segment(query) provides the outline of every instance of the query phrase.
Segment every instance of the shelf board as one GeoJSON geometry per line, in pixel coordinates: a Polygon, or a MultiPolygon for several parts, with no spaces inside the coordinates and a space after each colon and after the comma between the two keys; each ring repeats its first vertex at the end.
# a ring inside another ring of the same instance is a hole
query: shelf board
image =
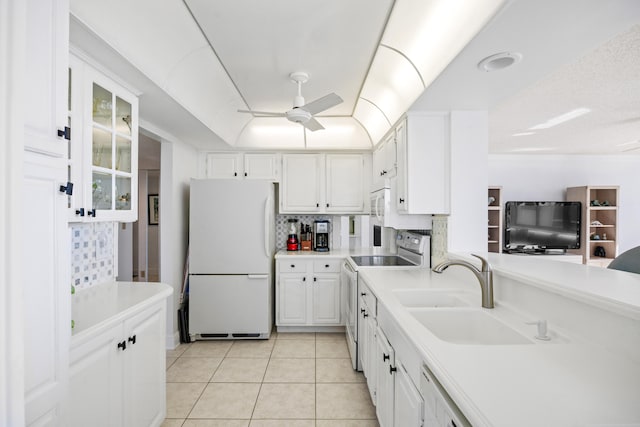
{"type": "Polygon", "coordinates": [[[495,244],[499,243],[498,241],[494,240],[488,240],[488,243],[491,244],[495,244]]]}
{"type": "Polygon", "coordinates": [[[499,210],[501,209],[501,206],[488,206],[488,210],[494,210],[492,211],[499,210]]]}
{"type": "Polygon", "coordinates": [[[588,225],[592,228],[611,228],[615,227],[615,225],[609,224],[604,224],[602,225],[588,225]]]}
{"type": "Polygon", "coordinates": [[[616,210],[617,208],[617,206],[589,206],[588,209],[591,210],[616,210]]]}
{"type": "Polygon", "coordinates": [[[592,243],[602,243],[611,242],[615,242],[615,240],[607,239],[608,240],[601,239],[597,240],[592,239],[588,240],[592,243]]]}
{"type": "Polygon", "coordinates": [[[488,228],[491,229],[496,229],[501,227],[498,225],[488,225],[488,228]]]}

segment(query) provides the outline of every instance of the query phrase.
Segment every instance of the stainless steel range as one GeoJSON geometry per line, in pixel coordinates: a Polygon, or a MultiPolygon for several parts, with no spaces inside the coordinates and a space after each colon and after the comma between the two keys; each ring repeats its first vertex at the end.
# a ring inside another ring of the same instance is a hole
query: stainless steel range
{"type": "Polygon", "coordinates": [[[397,254],[351,256],[344,263],[342,270],[342,279],[347,291],[347,295],[345,307],[346,321],[346,336],[353,368],[357,370],[361,370],[358,352],[358,313],[360,313],[358,284],[358,270],[366,268],[387,268],[400,269],[430,267],[430,238],[429,234],[413,231],[399,231],[396,238],[397,254]]]}

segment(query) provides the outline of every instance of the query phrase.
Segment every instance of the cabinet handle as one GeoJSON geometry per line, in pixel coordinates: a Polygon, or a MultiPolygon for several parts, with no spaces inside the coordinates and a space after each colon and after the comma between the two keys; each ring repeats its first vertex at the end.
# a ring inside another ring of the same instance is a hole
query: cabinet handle
{"type": "Polygon", "coordinates": [[[126,350],[126,341],[123,341],[119,343],[118,342],[117,347],[118,349],[122,349],[123,351],[126,350]]]}
{"type": "Polygon", "coordinates": [[[313,281],[316,282],[317,280],[316,276],[315,278],[314,276],[313,281]]]}
{"type": "Polygon", "coordinates": [[[137,343],[136,342],[136,335],[132,335],[134,336],[128,338],[128,342],[132,343],[133,344],[137,343]]]}
{"type": "Polygon", "coordinates": [[[381,174],[384,175],[388,174],[387,173],[386,169],[385,171],[384,169],[381,174]]]}
{"type": "Polygon", "coordinates": [[[362,307],[360,311],[362,312],[360,313],[365,313],[366,310],[363,308],[362,307]]]}
{"type": "Polygon", "coordinates": [[[83,217],[85,216],[85,210],[84,208],[80,208],[75,211],[75,214],[80,216],[83,217]]]}
{"type": "Polygon", "coordinates": [[[290,266],[291,268],[295,268],[295,264],[291,264],[290,266]]]}
{"type": "Polygon", "coordinates": [[[234,177],[237,177],[237,172],[234,172],[234,177]]]}
{"type": "Polygon", "coordinates": [[[246,172],[244,172],[244,176],[247,177],[248,175],[248,173],[246,172]]]}
{"type": "Polygon", "coordinates": [[[394,374],[392,373],[397,371],[397,368],[390,365],[389,368],[389,374],[392,375],[394,374]]]}
{"type": "Polygon", "coordinates": [[[67,195],[73,195],[73,183],[69,182],[67,182],[66,185],[60,185],[59,190],[61,193],[65,193],[67,195]]]}
{"type": "Polygon", "coordinates": [[[95,218],[96,216],[96,209],[91,209],[93,210],[88,210],[87,212],[87,216],[90,216],[95,218]]]}
{"type": "Polygon", "coordinates": [[[329,268],[330,266],[331,265],[327,264],[326,263],[325,268],[329,268]]]}
{"type": "Polygon", "coordinates": [[[307,281],[306,280],[306,277],[303,277],[303,282],[307,281]]]}
{"type": "Polygon", "coordinates": [[[365,318],[369,316],[367,313],[364,313],[363,316],[365,318]]]}
{"type": "Polygon", "coordinates": [[[57,135],[58,137],[63,138],[67,140],[70,140],[70,128],[66,126],[65,125],[64,129],[58,129],[57,131],[57,135]]]}
{"type": "Polygon", "coordinates": [[[330,206],[328,202],[326,205],[327,208],[330,206]]]}
{"type": "Polygon", "coordinates": [[[389,360],[389,356],[390,357],[388,354],[384,354],[383,352],[383,362],[387,360],[389,360]]]}
{"type": "Polygon", "coordinates": [[[361,292],[361,296],[365,296],[368,294],[365,292],[361,292]]]}
{"type": "Polygon", "coordinates": [[[399,199],[399,203],[404,203],[405,201],[405,199],[401,198],[399,199]]]}
{"type": "Polygon", "coordinates": [[[317,207],[319,208],[319,203],[317,203],[316,206],[317,207]]]}

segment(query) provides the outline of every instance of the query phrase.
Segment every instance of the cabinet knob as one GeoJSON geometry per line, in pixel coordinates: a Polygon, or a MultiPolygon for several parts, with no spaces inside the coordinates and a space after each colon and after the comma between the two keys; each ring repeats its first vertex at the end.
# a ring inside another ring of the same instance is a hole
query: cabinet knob
{"type": "Polygon", "coordinates": [[[128,338],[128,342],[132,343],[133,344],[137,343],[136,342],[136,335],[134,335],[128,338]]]}
{"type": "Polygon", "coordinates": [[[81,217],[85,216],[85,210],[84,208],[80,208],[75,210],[75,214],[81,216],[81,217]]]}
{"type": "Polygon", "coordinates": [[[364,313],[366,310],[363,308],[361,308],[360,312],[361,310],[361,313],[364,313]]]}
{"type": "Polygon", "coordinates": [[[60,185],[59,190],[61,193],[65,193],[67,195],[73,195],[73,183],[69,182],[67,182],[66,185],[60,185]]]}
{"type": "Polygon", "coordinates": [[[319,203],[317,203],[316,206],[317,207],[319,208],[319,203]]]}
{"type": "Polygon", "coordinates": [[[389,356],[388,354],[384,354],[383,352],[383,362],[387,360],[389,360],[389,356]]]}
{"type": "Polygon", "coordinates": [[[122,341],[117,344],[117,348],[119,349],[126,350],[126,341],[122,341]]]}
{"type": "Polygon", "coordinates": [[[303,277],[303,282],[306,282],[306,277],[303,277]]]}
{"type": "Polygon", "coordinates": [[[325,268],[329,268],[330,266],[331,265],[327,264],[326,263],[325,268]]]}
{"type": "Polygon", "coordinates": [[[360,296],[361,295],[362,296],[366,296],[367,295],[366,292],[361,292],[360,296]]]}
{"type": "Polygon", "coordinates": [[[63,138],[67,140],[70,140],[70,128],[66,126],[65,125],[64,129],[58,129],[57,131],[57,135],[58,137],[63,138]]]}
{"type": "Polygon", "coordinates": [[[237,172],[234,172],[234,177],[237,177],[237,172]]]}
{"type": "Polygon", "coordinates": [[[247,177],[248,175],[248,173],[246,172],[244,172],[244,176],[247,177]]]}
{"type": "Polygon", "coordinates": [[[399,203],[404,203],[405,201],[405,199],[401,198],[399,199],[399,203]]]}
{"type": "Polygon", "coordinates": [[[291,268],[295,268],[295,264],[291,264],[290,266],[291,268]]]}
{"type": "Polygon", "coordinates": [[[328,202],[326,205],[327,208],[330,206],[328,202]]]}
{"type": "Polygon", "coordinates": [[[389,368],[389,374],[391,375],[398,370],[397,369],[397,368],[390,365],[389,368]]]}
{"type": "Polygon", "coordinates": [[[95,218],[96,216],[96,209],[94,208],[95,209],[87,210],[87,216],[90,216],[95,218]]]}
{"type": "Polygon", "coordinates": [[[365,318],[369,316],[367,313],[364,313],[363,316],[365,318]]]}
{"type": "Polygon", "coordinates": [[[316,282],[317,280],[316,276],[315,278],[314,276],[313,281],[316,282]]]}

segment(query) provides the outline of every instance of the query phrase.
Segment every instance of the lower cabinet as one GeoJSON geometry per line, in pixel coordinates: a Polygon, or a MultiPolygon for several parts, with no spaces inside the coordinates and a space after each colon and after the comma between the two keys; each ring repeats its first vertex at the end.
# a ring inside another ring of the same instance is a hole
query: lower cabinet
{"type": "Polygon", "coordinates": [[[166,412],[165,393],[165,303],[162,301],[101,329],[90,336],[86,336],[78,343],[72,343],[70,355],[70,370],[68,426],[158,426],[162,424],[166,412]]]}
{"type": "Polygon", "coordinates": [[[396,359],[395,383],[394,392],[394,426],[398,427],[403,426],[419,426],[426,425],[423,423],[424,417],[423,410],[424,400],[414,385],[405,367],[397,356],[396,359]]]}
{"type": "Polygon", "coordinates": [[[281,326],[339,326],[343,324],[341,313],[341,289],[340,270],[341,258],[316,260],[310,259],[297,259],[291,260],[292,256],[276,260],[277,277],[276,290],[276,325],[281,326]]]}
{"type": "Polygon", "coordinates": [[[381,427],[394,427],[394,412],[395,378],[394,374],[396,371],[394,350],[382,330],[378,326],[376,343],[377,351],[377,360],[375,368],[377,377],[376,380],[376,413],[381,427]]]}

